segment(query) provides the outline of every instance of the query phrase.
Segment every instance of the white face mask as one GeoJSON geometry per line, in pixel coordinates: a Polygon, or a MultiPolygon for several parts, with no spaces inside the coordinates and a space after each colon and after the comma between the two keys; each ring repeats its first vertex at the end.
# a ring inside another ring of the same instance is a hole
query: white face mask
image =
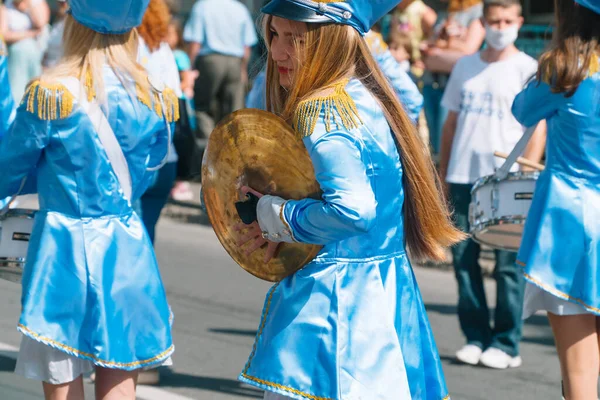
{"type": "Polygon", "coordinates": [[[514,43],[518,37],[519,27],[516,23],[502,30],[498,30],[487,25],[485,26],[486,34],[486,43],[491,47],[497,50],[502,50],[506,48],[514,43]]]}

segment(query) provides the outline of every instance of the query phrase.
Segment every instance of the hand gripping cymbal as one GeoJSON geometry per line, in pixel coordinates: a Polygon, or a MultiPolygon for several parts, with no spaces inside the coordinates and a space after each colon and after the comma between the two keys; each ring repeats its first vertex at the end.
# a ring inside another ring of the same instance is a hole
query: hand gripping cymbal
{"type": "Polygon", "coordinates": [[[302,142],[291,128],[285,121],[271,113],[254,109],[244,109],[231,114],[221,121],[210,136],[202,164],[202,183],[204,200],[208,215],[218,239],[231,257],[245,270],[259,278],[269,281],[279,281],[297,271],[313,259],[320,252],[321,246],[296,243],[282,243],[275,257],[265,265],[264,260],[266,246],[249,255],[245,253],[246,245],[241,247],[236,243],[240,233],[234,229],[241,221],[234,204],[245,199],[240,191],[241,187],[248,186],[261,193],[275,195],[287,199],[320,198],[320,189],[315,177],[311,160],[302,142]]]}

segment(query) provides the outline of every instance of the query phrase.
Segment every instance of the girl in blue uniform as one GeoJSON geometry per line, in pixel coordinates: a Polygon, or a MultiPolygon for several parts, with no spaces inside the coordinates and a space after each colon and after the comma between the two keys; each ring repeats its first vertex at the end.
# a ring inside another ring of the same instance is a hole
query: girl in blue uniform
{"type": "Polygon", "coordinates": [[[528,216],[518,260],[524,271],[527,282],[524,309],[525,318],[540,310],[547,310],[559,356],[564,387],[564,395],[567,400],[584,400],[597,399],[598,372],[600,368],[600,275],[600,77],[598,60],[600,48],[600,0],[555,0],[556,16],[556,37],[553,47],[542,55],[536,79],[516,98],[513,107],[514,116],[526,127],[545,119],[548,125],[548,136],[546,169],[539,177],[533,202],[528,216]]]}
{"type": "Polygon", "coordinates": [[[139,369],[167,362],[174,349],[170,325],[171,316],[152,246],[141,221],[130,205],[143,194],[168,153],[169,125],[177,116],[177,97],[158,83],[151,85],[144,69],[136,63],[138,44],[134,28],[140,22],[148,0],[103,1],[99,0],[70,0],[71,10],[65,21],[64,54],[58,65],[29,86],[10,131],[0,141],[0,198],[15,194],[28,174],[37,176],[40,209],[36,216],[22,281],[22,311],[18,327],[23,336],[15,373],[43,382],[45,396],[50,399],[84,399],[82,375],[96,368],[96,399],[135,399],[135,380],[139,369]]]}
{"type": "Polygon", "coordinates": [[[248,252],[267,244],[267,258],[273,255],[279,242],[298,242],[324,245],[319,255],[301,270],[272,287],[267,296],[256,342],[240,380],[268,391],[265,398],[322,399],[440,400],[449,398],[435,342],[409,259],[444,258],[444,248],[462,238],[462,234],[454,229],[436,186],[434,169],[426,149],[388,81],[378,66],[364,38],[375,21],[397,5],[397,0],[378,1],[358,0],[337,1],[273,0],[264,7],[266,40],[269,51],[267,70],[267,107],[290,122],[309,153],[323,194],[321,199],[288,200],[273,196],[262,196],[257,207],[258,221],[241,234],[240,241],[248,252]]]}

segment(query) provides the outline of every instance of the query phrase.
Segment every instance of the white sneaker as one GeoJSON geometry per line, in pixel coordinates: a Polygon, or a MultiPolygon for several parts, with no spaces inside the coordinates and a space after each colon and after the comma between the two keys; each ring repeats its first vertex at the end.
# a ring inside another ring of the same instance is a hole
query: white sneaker
{"type": "Polygon", "coordinates": [[[456,359],[461,362],[467,364],[472,365],[476,365],[479,363],[482,353],[482,349],[475,345],[471,344],[467,344],[455,353],[456,359]]]}
{"type": "Polygon", "coordinates": [[[490,368],[499,369],[516,368],[522,366],[522,358],[519,356],[513,357],[498,348],[490,347],[481,355],[480,359],[480,363],[485,366],[490,368]]]}

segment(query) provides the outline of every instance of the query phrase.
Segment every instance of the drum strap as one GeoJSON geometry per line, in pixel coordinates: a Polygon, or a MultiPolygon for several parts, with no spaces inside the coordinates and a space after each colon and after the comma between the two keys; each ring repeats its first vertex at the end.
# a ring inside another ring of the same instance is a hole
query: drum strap
{"type": "Polygon", "coordinates": [[[538,124],[534,125],[534,126],[527,128],[523,135],[509,155],[506,160],[504,164],[496,171],[495,175],[497,179],[502,180],[506,178],[512,167],[517,160],[522,154],[527,146],[536,129],[538,124]]]}
{"type": "Polygon", "coordinates": [[[82,110],[87,114],[95,129],[118,180],[121,188],[127,200],[131,200],[132,192],[132,184],[130,172],[125,156],[115,134],[102,110],[96,101],[88,101],[85,91],[80,81],[73,77],[69,77],[60,80],[63,85],[70,91],[78,102],[82,110]]]}

